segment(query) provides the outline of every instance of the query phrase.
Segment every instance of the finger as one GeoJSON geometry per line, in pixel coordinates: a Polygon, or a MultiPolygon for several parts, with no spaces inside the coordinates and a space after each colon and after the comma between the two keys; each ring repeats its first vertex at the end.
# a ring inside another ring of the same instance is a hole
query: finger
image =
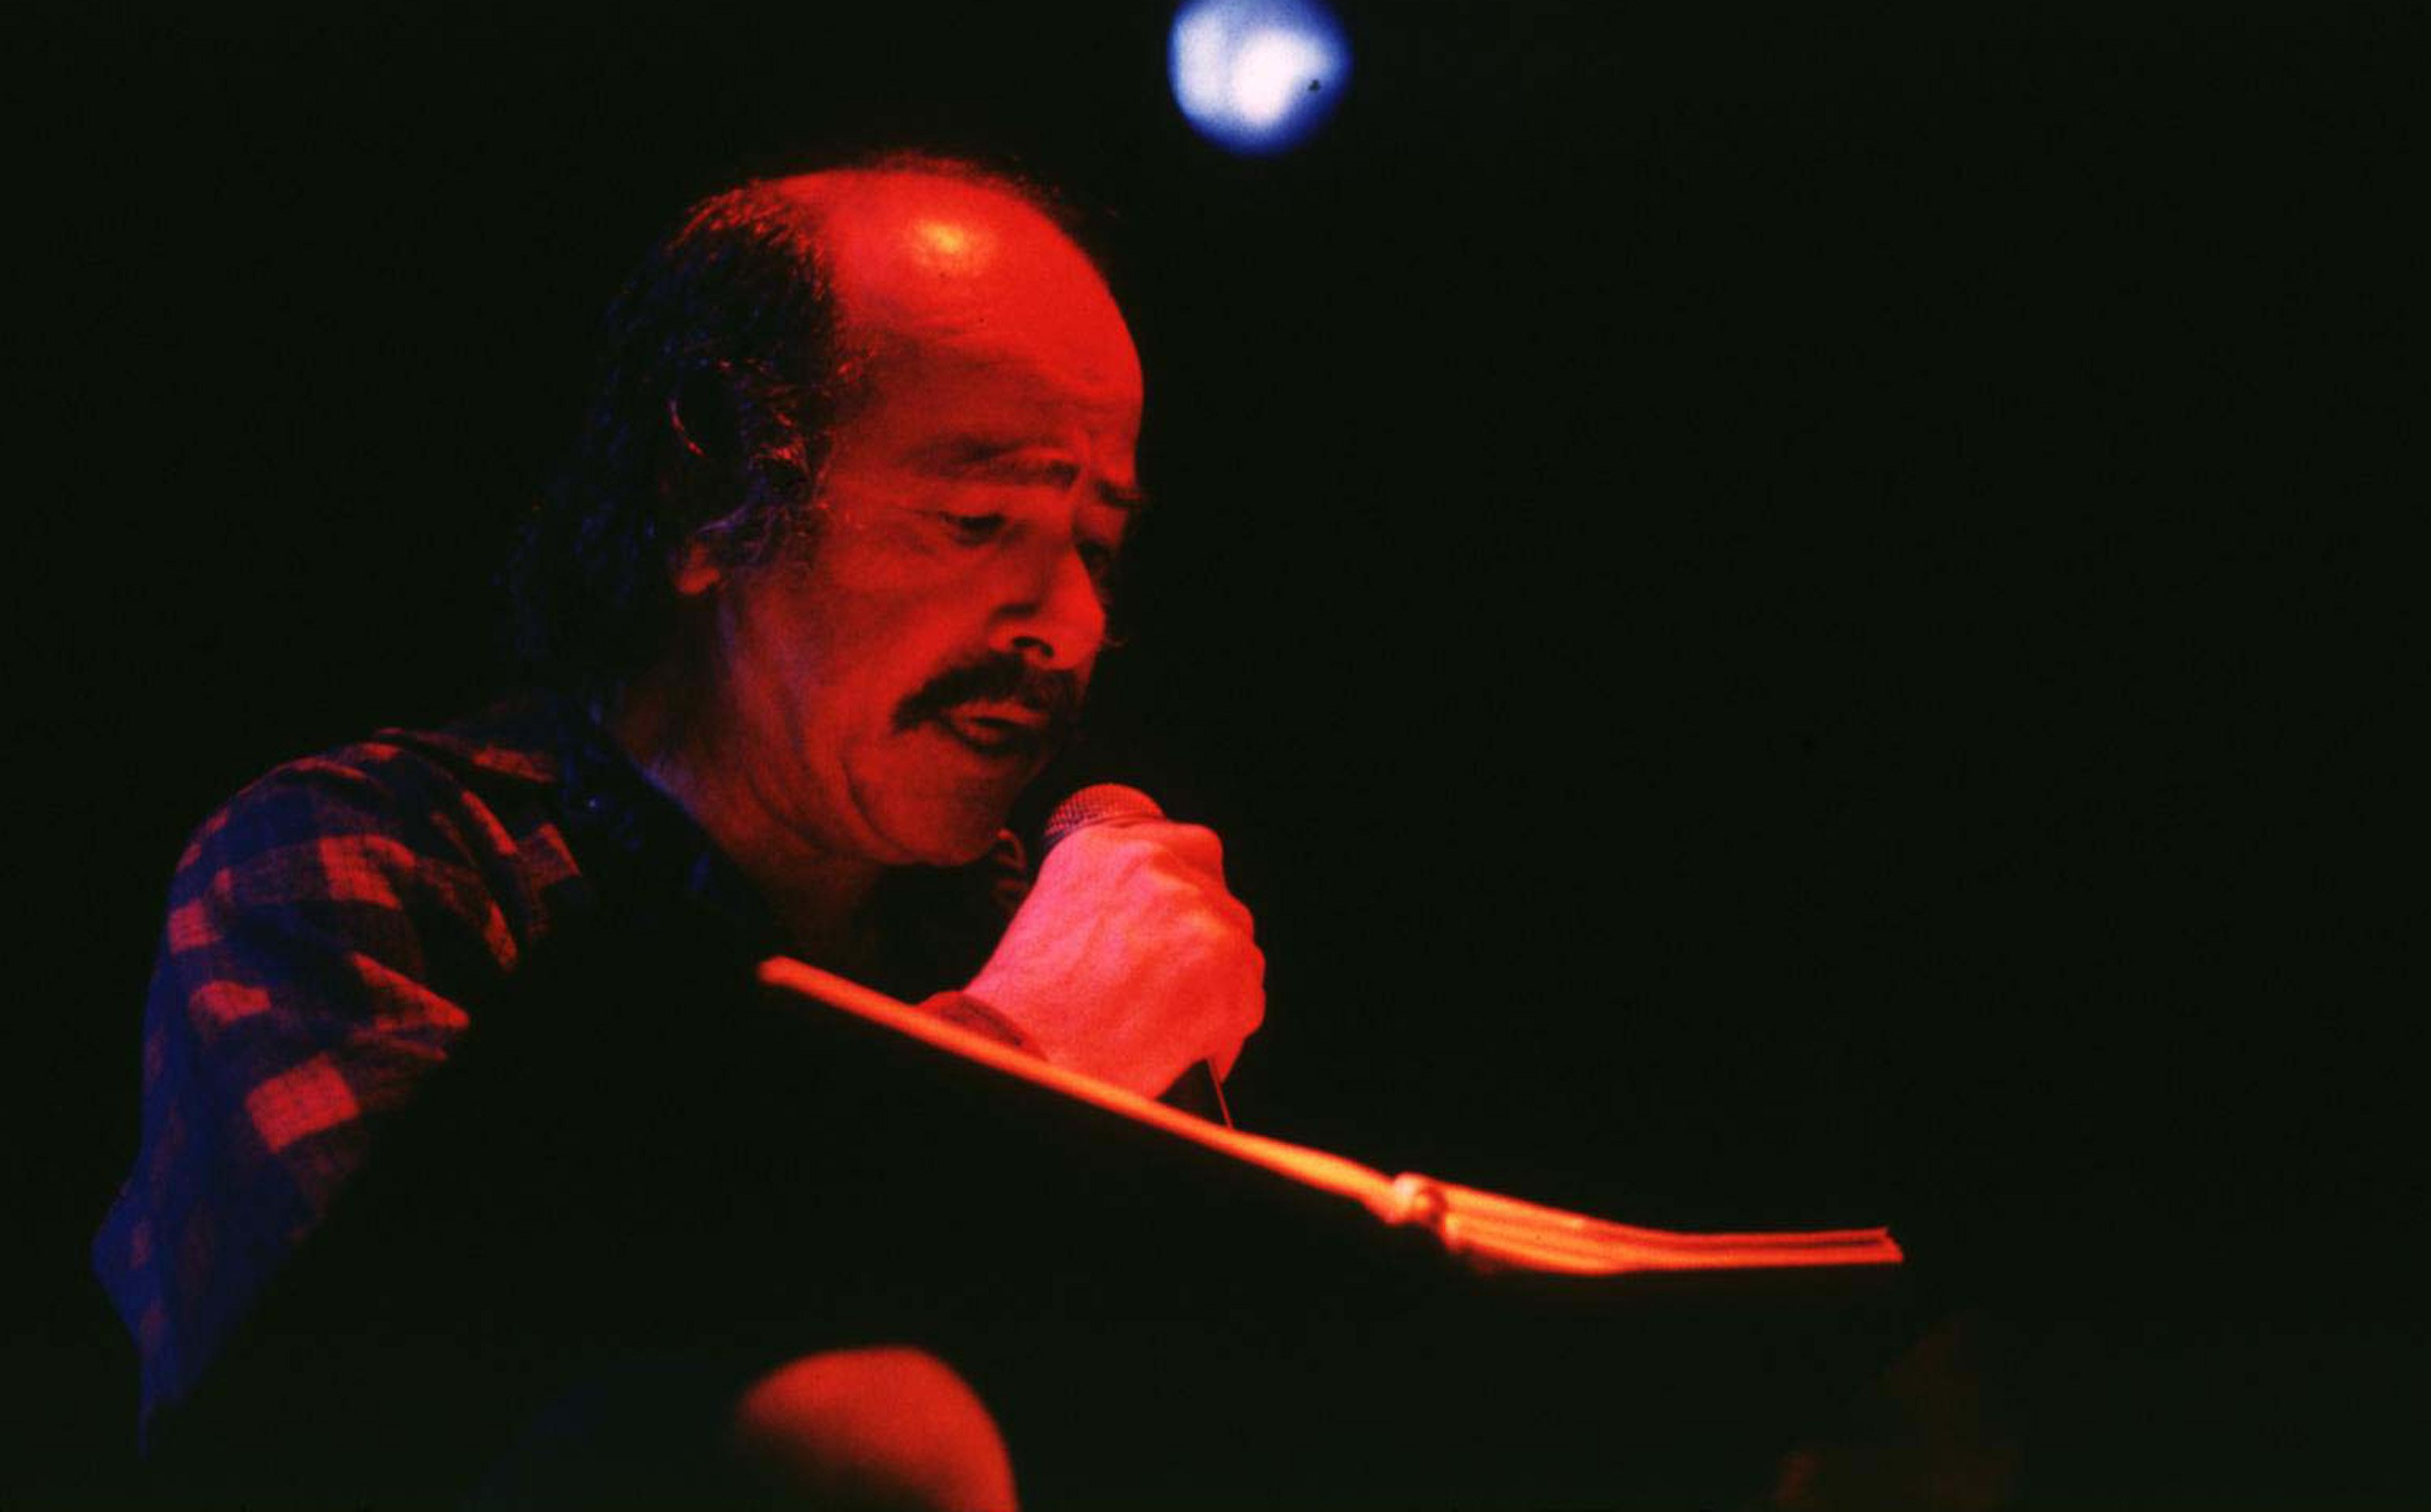
{"type": "Polygon", "coordinates": [[[1207,1058],[1218,1080],[1228,1077],[1248,1039],[1263,1021],[1265,1001],[1262,989],[1253,987],[1245,995],[1234,1016],[1238,1029],[1207,1058]]]}
{"type": "Polygon", "coordinates": [[[1219,890],[1209,891],[1202,889],[1199,896],[1202,904],[1213,912],[1247,948],[1254,936],[1254,918],[1248,906],[1229,893],[1219,890]]]}
{"type": "Polygon", "coordinates": [[[1217,1048],[1207,1059],[1211,1068],[1219,1082],[1229,1077],[1246,1044],[1248,1035],[1242,1034],[1233,1037],[1217,1048]]]}
{"type": "Polygon", "coordinates": [[[1136,821],[1129,824],[1090,827],[1077,831],[1045,855],[1036,873],[1040,882],[1067,875],[1115,875],[1136,867],[1201,882],[1213,882],[1219,891],[1224,887],[1221,844],[1210,830],[1161,821],[1136,821]]]}
{"type": "Polygon", "coordinates": [[[1205,864],[1209,854],[1201,849],[1196,858],[1158,839],[1148,862],[1149,869],[1181,885],[1193,902],[1213,911],[1246,938],[1254,932],[1254,920],[1247,905],[1231,894],[1221,876],[1220,847],[1215,847],[1213,867],[1205,864]]]}
{"type": "Polygon", "coordinates": [[[1222,844],[1219,838],[1213,831],[1202,826],[1165,822],[1142,827],[1143,832],[1167,852],[1191,868],[1212,878],[1220,885],[1224,882],[1222,844]]]}

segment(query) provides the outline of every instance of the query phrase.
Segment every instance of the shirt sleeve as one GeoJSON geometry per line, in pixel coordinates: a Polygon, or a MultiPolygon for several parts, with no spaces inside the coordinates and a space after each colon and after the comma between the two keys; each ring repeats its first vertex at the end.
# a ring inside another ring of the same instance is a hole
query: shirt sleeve
{"type": "Polygon", "coordinates": [[[464,836],[439,804],[420,799],[404,758],[391,747],[282,766],[205,823],[179,862],[144,1013],[143,1124],[137,1160],[95,1241],[95,1268],[140,1347],[144,1419],[187,1393],[241,1317],[360,1168],[382,1120],[402,1106],[467,1027],[463,1005],[494,988],[512,966],[518,946],[464,836]]]}
{"type": "Polygon", "coordinates": [[[992,1007],[962,991],[946,991],[931,996],[917,1005],[921,1010],[955,1026],[979,1033],[999,1043],[1032,1055],[1042,1054],[1034,1041],[992,1007]]]}

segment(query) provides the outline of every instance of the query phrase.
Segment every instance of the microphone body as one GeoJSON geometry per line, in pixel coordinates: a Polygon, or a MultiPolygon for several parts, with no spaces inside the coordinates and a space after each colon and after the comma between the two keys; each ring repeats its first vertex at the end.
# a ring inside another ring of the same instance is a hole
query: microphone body
{"type": "MultiPolygon", "coordinates": [[[[1154,800],[1140,790],[1119,783],[1097,783],[1080,788],[1058,804],[1046,820],[1041,832],[1040,861],[1072,832],[1084,827],[1121,826],[1165,821],[1167,817],[1154,800]]],[[[1220,1081],[1211,1062],[1195,1063],[1159,1100],[1173,1107],[1233,1126],[1220,1081]]]]}

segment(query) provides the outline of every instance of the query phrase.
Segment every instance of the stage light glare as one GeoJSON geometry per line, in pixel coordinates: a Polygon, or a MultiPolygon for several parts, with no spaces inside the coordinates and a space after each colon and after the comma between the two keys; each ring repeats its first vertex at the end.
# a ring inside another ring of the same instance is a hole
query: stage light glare
{"type": "Polygon", "coordinates": [[[1185,114],[1193,120],[1222,115],[1226,108],[1230,50],[1225,16],[1216,13],[1218,7],[1201,5],[1195,12],[1185,12],[1175,24],[1171,46],[1171,72],[1176,96],[1185,114]]]}
{"type": "Polygon", "coordinates": [[[1205,137],[1231,151],[1254,154],[1279,151],[1304,139],[1329,113],[1349,70],[1349,49],[1335,18],[1312,0],[1191,0],[1178,13],[1170,34],[1169,71],[1175,97],[1185,117],[1205,137]]]}
{"type": "Polygon", "coordinates": [[[1243,40],[1232,62],[1229,94],[1235,116],[1260,129],[1269,128],[1282,120],[1309,83],[1319,79],[1325,58],[1323,52],[1297,34],[1263,29],[1243,40]]]}

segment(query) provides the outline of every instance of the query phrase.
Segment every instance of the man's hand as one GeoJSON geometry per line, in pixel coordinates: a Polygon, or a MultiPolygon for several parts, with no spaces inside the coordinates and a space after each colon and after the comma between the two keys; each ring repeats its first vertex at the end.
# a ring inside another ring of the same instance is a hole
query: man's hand
{"type": "Polygon", "coordinates": [[[1252,941],[1252,917],[1223,883],[1220,843],[1211,831],[1198,826],[1145,818],[1077,828],[1047,852],[1031,893],[968,992],[1030,1035],[1048,1060],[1151,1096],[1165,1090],[1193,1062],[1210,1061],[1221,1078],[1264,1016],[1263,955],[1252,941]]]}

